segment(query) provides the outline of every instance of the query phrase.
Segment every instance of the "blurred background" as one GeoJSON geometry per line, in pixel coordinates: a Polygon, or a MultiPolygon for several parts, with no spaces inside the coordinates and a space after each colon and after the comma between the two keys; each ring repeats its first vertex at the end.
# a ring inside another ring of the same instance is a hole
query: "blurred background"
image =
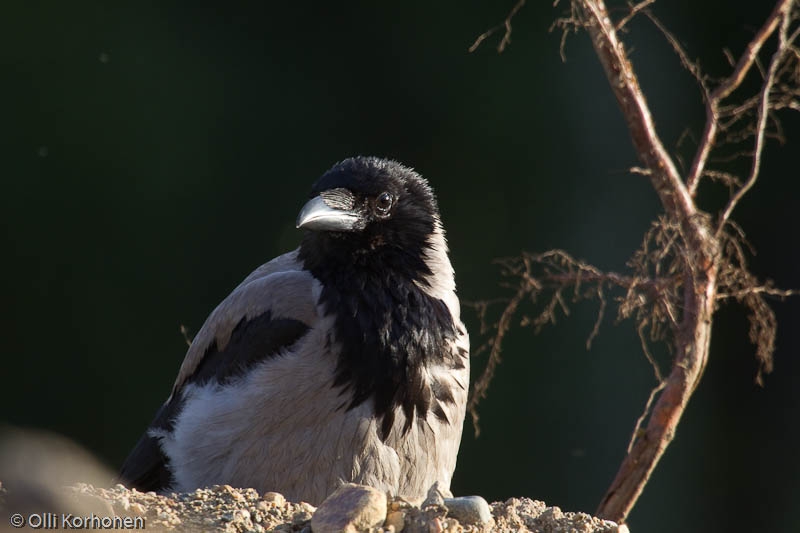
{"type": "MultiPolygon", "coordinates": [[[[559,58],[560,33],[547,30],[566,7],[530,1],[514,19],[511,45],[498,56],[499,32],[471,55],[467,50],[479,34],[503,20],[515,1],[381,3],[231,2],[203,8],[196,2],[4,2],[0,19],[2,120],[0,150],[0,280],[2,353],[0,423],[51,430],[78,442],[116,469],[166,397],[186,349],[180,325],[195,333],[209,312],[252,268],[300,243],[293,223],[313,181],[333,163],[356,153],[396,158],[426,175],[438,193],[462,299],[470,301],[506,296],[494,258],[559,247],[606,270],[622,270],[661,207],[646,178],[625,171],[637,162],[623,121],[585,33],[567,39],[565,63],[559,58]]],[[[507,336],[502,363],[481,407],[481,437],[467,424],[453,488],[456,494],[480,494],[491,501],[526,495],[572,511],[593,512],[615,473],[654,380],[631,323],[616,324],[611,310],[590,352],[584,346],[597,312],[596,303],[572,304],[570,316],[538,335],[518,326],[507,336]]],[[[629,519],[633,531],[799,531],[800,472],[799,299],[772,302],[779,322],[775,368],[762,389],[754,383],[757,367],[747,336],[746,313],[734,304],[723,305],[714,326],[711,360],[675,438],[629,519]]],[[[782,117],[787,143],[770,142],[765,152],[762,177],[734,215],[758,253],[751,262],[754,273],[783,287],[800,288],[798,237],[800,122],[796,114],[782,117]]],[[[689,126],[688,152],[701,131],[704,110],[695,84],[652,24],[640,17],[624,36],[665,144],[672,149],[689,126]]],[[[772,2],[659,1],[652,9],[712,76],[728,73],[723,47],[737,56],[770,11],[772,2]]],[[[725,189],[710,185],[701,190],[705,207],[718,210],[725,189]]],[[[475,347],[481,342],[476,314],[464,309],[475,347]]]]}

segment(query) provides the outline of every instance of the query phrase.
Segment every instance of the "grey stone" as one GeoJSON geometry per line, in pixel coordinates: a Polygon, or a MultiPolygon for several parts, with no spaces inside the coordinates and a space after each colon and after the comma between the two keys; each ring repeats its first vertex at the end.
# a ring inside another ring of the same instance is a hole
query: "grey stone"
{"type": "Polygon", "coordinates": [[[433,484],[429,490],[425,500],[422,504],[420,508],[425,509],[429,507],[444,507],[444,499],[449,496],[452,497],[452,494],[447,491],[442,490],[439,482],[438,481],[433,484]]]}
{"type": "Polygon", "coordinates": [[[332,494],[318,507],[311,520],[311,527],[314,533],[334,533],[366,530],[379,527],[384,523],[387,513],[387,499],[386,494],[376,489],[362,485],[346,484],[340,487],[332,494]]]}
{"type": "Polygon", "coordinates": [[[455,518],[462,524],[487,525],[493,520],[490,506],[486,500],[479,496],[465,496],[456,498],[448,498],[444,499],[444,504],[448,511],[448,516],[455,518]]]}

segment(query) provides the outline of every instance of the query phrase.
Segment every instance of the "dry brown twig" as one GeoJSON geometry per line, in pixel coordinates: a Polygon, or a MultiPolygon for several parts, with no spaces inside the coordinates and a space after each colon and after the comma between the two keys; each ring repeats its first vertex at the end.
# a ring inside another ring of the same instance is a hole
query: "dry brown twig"
{"type": "Polygon", "coordinates": [[[518,0],[502,23],[490,29],[478,36],[468,50],[471,53],[475,51],[482,43],[485,40],[491,36],[502,27],[504,30],[504,34],[497,48],[498,53],[502,53],[510,43],[510,39],[512,31],[512,27],[511,23],[514,17],[524,5],[527,0],[518,0]]]}
{"type": "MultiPolygon", "coordinates": [[[[469,407],[477,427],[476,403],[484,396],[499,359],[501,344],[521,304],[527,299],[535,300],[549,290],[550,297],[538,317],[522,321],[537,328],[556,320],[556,310],[569,311],[563,298],[566,287],[573,288],[573,301],[594,297],[600,301],[598,318],[586,344],[596,336],[607,302],[607,290],[616,289],[625,294],[616,298],[618,319],[633,319],[639,333],[643,351],[653,367],[656,383],[634,430],[624,461],[600,504],[597,515],[624,523],[674,434],[686,406],[702,376],[708,360],[713,315],[720,302],[734,299],[748,310],[751,342],[755,345],[760,368],[756,381],[771,370],[777,322],[765,296],[784,298],[800,292],[776,289],[770,282],[762,283],[748,270],[745,234],[730,218],[738,204],[758,180],[765,141],[771,137],[783,140],[776,112],[783,109],[800,110],[800,49],[795,45],[800,35],[800,6],[796,0],[780,0],[737,60],[726,51],[733,72],[719,81],[709,80],[676,39],[649,10],[654,0],[628,5],[628,12],[615,23],[602,0],[570,0],[569,14],[552,25],[562,30],[561,53],[568,33],[586,30],[622,112],[642,167],[631,167],[631,172],[648,178],[659,197],[664,212],[646,234],[641,248],[628,263],[630,274],[607,273],[557,250],[502,261],[504,275],[518,280],[498,322],[488,326],[485,305],[480,320],[489,332],[487,369],[475,382],[469,407]],[[681,174],[659,136],[644,94],[618,33],[638,15],[643,14],[658,28],[675,51],[683,67],[695,78],[706,107],[706,121],[688,173],[681,174]],[[716,216],[703,210],[697,203],[697,189],[704,178],[725,184],[731,193],[726,205],[716,216]],[[669,374],[665,376],[647,346],[653,341],[667,341],[674,356],[669,374]],[[745,80],[755,72],[762,79],[759,93],[730,101],[745,80]],[[744,177],[724,168],[710,167],[744,157],[750,158],[750,169],[744,177]],[[766,62],[761,59],[768,44],[774,41],[774,49],[766,62]]],[[[505,21],[506,34],[497,50],[507,47],[511,20],[525,2],[518,2],[505,21]]],[[[481,35],[469,50],[475,49],[500,26],[481,35]]]]}

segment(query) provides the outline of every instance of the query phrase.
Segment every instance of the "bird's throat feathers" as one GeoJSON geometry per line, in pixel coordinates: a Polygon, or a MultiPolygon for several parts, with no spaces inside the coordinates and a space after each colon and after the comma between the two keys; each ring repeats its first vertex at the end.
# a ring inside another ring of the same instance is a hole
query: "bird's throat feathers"
{"type": "MultiPolygon", "coordinates": [[[[322,283],[320,302],[326,315],[334,315],[334,328],[329,343],[340,346],[334,383],[350,396],[342,408],[350,409],[370,400],[374,401],[375,413],[382,418],[381,437],[385,439],[393,427],[395,411],[400,407],[405,415],[405,432],[415,418],[422,421],[431,411],[436,416],[442,416],[436,385],[429,382],[425,372],[430,365],[458,365],[450,348],[457,334],[453,316],[443,300],[431,294],[429,283],[432,273],[426,263],[424,250],[413,251],[381,245],[380,250],[349,250],[339,241],[322,255],[327,260],[316,262],[316,254],[305,253],[301,245],[300,256],[306,267],[322,283]],[[347,258],[340,256],[345,250],[351,252],[347,258]]],[[[326,249],[325,243],[315,242],[312,249],[317,252],[326,249]]],[[[325,235],[321,240],[336,239],[333,235],[325,235]]]]}

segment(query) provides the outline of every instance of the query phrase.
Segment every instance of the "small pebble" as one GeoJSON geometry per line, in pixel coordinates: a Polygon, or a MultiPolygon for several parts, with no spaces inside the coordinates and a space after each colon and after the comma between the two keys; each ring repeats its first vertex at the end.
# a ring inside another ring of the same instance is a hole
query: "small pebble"
{"type": "Polygon", "coordinates": [[[267,492],[263,494],[262,499],[265,502],[271,503],[277,506],[281,506],[285,504],[285,497],[281,494],[277,492],[267,492]]]}
{"type": "Polygon", "coordinates": [[[128,497],[122,496],[118,501],[120,505],[125,511],[129,510],[131,506],[130,501],[128,497]]]}
{"type": "Polygon", "coordinates": [[[404,526],[405,526],[404,513],[398,510],[393,510],[388,512],[384,524],[384,528],[392,528],[394,532],[398,533],[403,530],[404,526]]]}
{"type": "Polygon", "coordinates": [[[429,533],[444,533],[444,528],[441,519],[437,517],[430,522],[429,527],[429,533]]]}
{"type": "Polygon", "coordinates": [[[387,498],[385,493],[372,487],[348,483],[341,486],[332,493],[319,507],[311,520],[312,530],[316,533],[338,533],[344,531],[361,531],[380,527],[385,521],[387,513],[387,498]]]}
{"type": "Polygon", "coordinates": [[[485,525],[492,521],[491,509],[485,499],[479,496],[464,496],[466,497],[448,498],[444,500],[444,504],[448,511],[448,516],[453,517],[463,524],[485,525]]]}
{"type": "Polygon", "coordinates": [[[444,507],[444,494],[440,488],[438,480],[430,489],[428,493],[424,502],[422,503],[421,508],[424,509],[428,507],[444,507]]]}
{"type": "Polygon", "coordinates": [[[237,521],[246,521],[250,520],[251,516],[250,512],[245,509],[238,509],[233,512],[233,519],[237,521]]]}
{"type": "Polygon", "coordinates": [[[307,512],[312,514],[316,511],[316,507],[306,502],[301,502],[299,505],[301,509],[307,512]]]}
{"type": "Polygon", "coordinates": [[[293,516],[291,521],[293,526],[298,527],[304,524],[312,519],[312,514],[304,510],[296,512],[293,516]]]}

